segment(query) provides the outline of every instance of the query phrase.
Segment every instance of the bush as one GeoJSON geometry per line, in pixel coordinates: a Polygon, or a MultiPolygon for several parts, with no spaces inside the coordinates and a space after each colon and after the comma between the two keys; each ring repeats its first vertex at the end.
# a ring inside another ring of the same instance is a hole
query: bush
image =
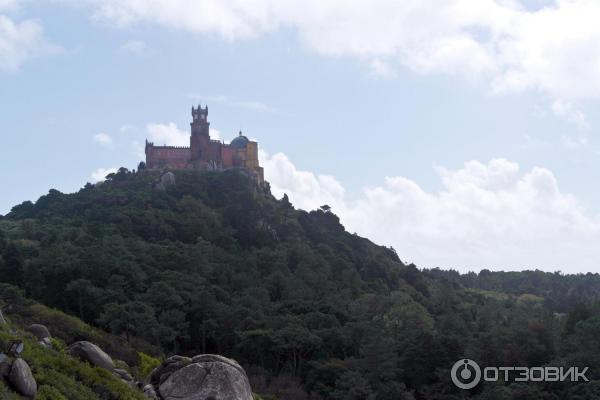
{"type": "Polygon", "coordinates": [[[138,353],[140,359],[139,372],[141,378],[143,379],[147,378],[150,374],[161,362],[159,359],[153,357],[141,352],[138,353]]]}

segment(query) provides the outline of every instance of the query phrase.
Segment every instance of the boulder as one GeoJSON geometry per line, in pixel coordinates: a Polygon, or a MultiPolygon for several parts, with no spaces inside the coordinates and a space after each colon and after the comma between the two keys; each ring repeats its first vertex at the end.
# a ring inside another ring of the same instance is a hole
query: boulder
{"type": "Polygon", "coordinates": [[[26,362],[22,359],[18,358],[13,363],[9,376],[9,381],[20,394],[29,398],[35,398],[37,391],[37,385],[30,368],[26,362]]]}
{"type": "Polygon", "coordinates": [[[158,398],[156,392],[154,388],[151,384],[147,384],[149,385],[144,386],[143,391],[144,395],[149,398],[152,399],[157,400],[158,398]]]}
{"type": "Polygon", "coordinates": [[[11,370],[11,364],[10,360],[4,353],[0,353],[0,376],[5,377],[3,378],[8,378],[9,375],[11,370]]]}
{"type": "Polygon", "coordinates": [[[153,370],[150,376],[150,384],[157,386],[161,384],[174,372],[193,362],[191,358],[175,355],[167,359],[161,364],[153,370]]]}
{"type": "Polygon", "coordinates": [[[69,354],[88,362],[93,365],[112,371],[114,370],[114,363],[111,357],[93,343],[86,341],[80,341],[69,346],[68,350],[69,354]]]}
{"type": "Polygon", "coordinates": [[[174,173],[169,171],[169,172],[164,173],[160,178],[160,182],[156,185],[156,189],[161,190],[165,190],[170,187],[175,185],[176,181],[174,173]]]}
{"type": "Polygon", "coordinates": [[[42,347],[49,348],[53,348],[52,343],[49,337],[45,337],[39,341],[39,343],[42,347]]]}
{"type": "Polygon", "coordinates": [[[217,400],[252,400],[252,393],[248,378],[244,370],[236,361],[217,355],[200,355],[193,358],[190,363],[174,371],[171,371],[165,380],[161,375],[159,380],[158,391],[163,400],[204,400],[208,399],[217,400]]]}
{"type": "Polygon", "coordinates": [[[114,375],[123,380],[127,382],[133,382],[133,378],[126,370],[122,369],[114,369],[113,374],[114,372],[114,375]]]}
{"type": "Polygon", "coordinates": [[[29,326],[28,330],[40,341],[45,338],[51,338],[50,332],[46,326],[39,324],[33,324],[29,326]]]}

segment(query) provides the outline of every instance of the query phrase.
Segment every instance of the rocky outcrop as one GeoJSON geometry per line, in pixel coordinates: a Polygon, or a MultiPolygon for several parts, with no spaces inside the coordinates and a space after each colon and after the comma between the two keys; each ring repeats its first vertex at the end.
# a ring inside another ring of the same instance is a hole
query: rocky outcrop
{"type": "Polygon", "coordinates": [[[132,382],[134,381],[133,377],[129,374],[129,372],[124,369],[114,369],[113,374],[122,380],[128,383],[132,382]]]}
{"type": "Polygon", "coordinates": [[[104,368],[110,371],[114,371],[114,363],[111,357],[93,343],[85,341],[80,341],[69,346],[68,350],[69,354],[88,362],[93,365],[104,368]]]}
{"type": "Polygon", "coordinates": [[[188,365],[192,362],[191,358],[179,356],[175,355],[167,359],[152,372],[150,378],[150,382],[153,386],[157,387],[161,384],[174,372],[188,365]]]}
{"type": "Polygon", "coordinates": [[[170,187],[175,185],[176,183],[175,177],[174,173],[169,171],[165,173],[160,177],[160,181],[157,183],[156,188],[158,190],[165,190],[170,187]]]}
{"type": "Polygon", "coordinates": [[[208,399],[217,400],[252,400],[252,391],[246,374],[242,367],[234,360],[216,355],[201,355],[191,358],[175,356],[170,358],[154,370],[151,376],[151,383],[157,391],[160,398],[164,400],[204,400],[208,399]]]}
{"type": "Polygon", "coordinates": [[[46,326],[39,324],[33,324],[28,327],[29,332],[30,332],[39,340],[37,341],[41,341],[46,338],[51,338],[50,332],[46,326]]]}
{"type": "Polygon", "coordinates": [[[11,364],[10,360],[4,353],[0,353],[0,375],[4,378],[8,378],[9,375],[11,370],[11,364]]]}
{"type": "Polygon", "coordinates": [[[37,384],[33,376],[29,365],[22,359],[19,358],[14,361],[8,377],[10,382],[19,393],[28,398],[35,398],[37,391],[37,384]]]}
{"type": "Polygon", "coordinates": [[[151,384],[148,384],[142,389],[145,396],[151,399],[157,400],[159,398],[158,397],[154,388],[151,384]]]}

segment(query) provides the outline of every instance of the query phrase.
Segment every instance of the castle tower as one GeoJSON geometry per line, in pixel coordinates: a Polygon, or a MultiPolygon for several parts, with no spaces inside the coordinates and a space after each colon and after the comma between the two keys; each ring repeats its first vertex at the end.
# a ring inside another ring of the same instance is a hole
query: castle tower
{"type": "Polygon", "coordinates": [[[204,154],[208,148],[210,143],[209,128],[210,124],[207,119],[208,113],[208,105],[203,109],[199,104],[197,108],[192,107],[192,115],[193,119],[191,123],[191,134],[190,138],[191,158],[192,163],[197,162],[205,158],[204,154]]]}

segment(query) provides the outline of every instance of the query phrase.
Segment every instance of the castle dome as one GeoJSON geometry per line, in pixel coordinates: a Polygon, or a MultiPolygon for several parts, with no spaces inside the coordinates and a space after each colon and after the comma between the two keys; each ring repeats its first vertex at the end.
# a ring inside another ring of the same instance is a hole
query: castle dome
{"type": "Polygon", "coordinates": [[[247,144],[249,143],[249,139],[245,136],[241,134],[243,133],[240,131],[238,136],[234,139],[231,141],[230,146],[236,149],[242,149],[246,148],[247,144]]]}

